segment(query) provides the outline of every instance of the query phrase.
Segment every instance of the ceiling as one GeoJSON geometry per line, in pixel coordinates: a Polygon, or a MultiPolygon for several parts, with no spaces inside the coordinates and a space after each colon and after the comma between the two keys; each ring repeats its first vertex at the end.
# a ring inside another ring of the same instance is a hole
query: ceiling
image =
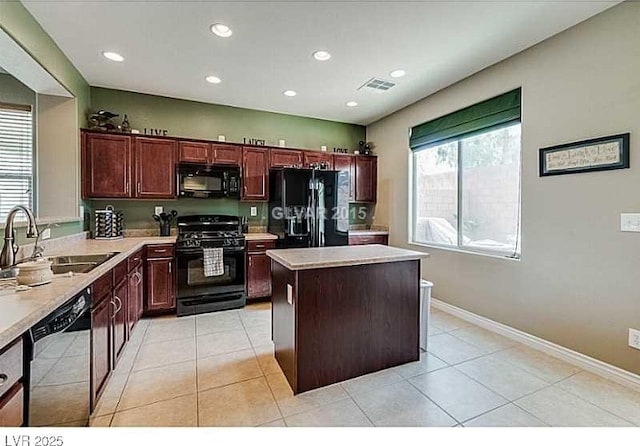
{"type": "Polygon", "coordinates": [[[421,1],[352,1],[348,2],[290,1],[116,1],[22,0],[25,5],[91,85],[360,124],[368,124],[578,23],[614,5],[618,1],[421,1]],[[389,80],[389,71],[403,68],[408,74],[397,80],[397,85],[384,93],[357,90],[361,85],[374,76],[389,80]],[[233,35],[228,38],[216,37],[208,28],[217,21],[232,27],[233,35]],[[110,62],[100,55],[104,51],[118,52],[126,59],[120,63],[110,62]],[[312,59],[312,52],[327,49],[333,56],[326,63],[312,59]],[[223,80],[220,84],[209,84],[203,79],[214,74],[223,80]],[[296,97],[286,97],[281,93],[289,88],[298,92],[296,97]],[[358,107],[346,107],[347,101],[358,101],[358,107]]]}

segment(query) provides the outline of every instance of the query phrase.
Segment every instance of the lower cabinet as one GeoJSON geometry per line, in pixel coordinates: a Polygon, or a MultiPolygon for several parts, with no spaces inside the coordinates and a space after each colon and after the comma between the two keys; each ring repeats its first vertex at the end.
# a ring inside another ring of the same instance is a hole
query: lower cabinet
{"type": "Polygon", "coordinates": [[[0,427],[21,427],[24,423],[23,413],[24,403],[24,397],[23,384],[24,380],[23,365],[23,342],[21,337],[11,343],[0,352],[0,427]]]}
{"type": "Polygon", "coordinates": [[[388,235],[381,234],[371,235],[359,235],[349,234],[349,245],[356,245],[377,244],[388,245],[388,235]]]}
{"type": "Polygon", "coordinates": [[[271,260],[266,254],[266,249],[271,249],[275,247],[275,242],[271,240],[252,240],[247,242],[247,298],[258,298],[271,296],[272,289],[271,284],[271,260]]]}
{"type": "Polygon", "coordinates": [[[126,275],[115,287],[113,293],[113,360],[114,368],[124,351],[128,338],[128,322],[127,318],[128,300],[128,283],[126,275]]]}
{"type": "Polygon", "coordinates": [[[131,270],[128,275],[128,298],[127,313],[128,333],[130,334],[141,317],[143,309],[143,267],[141,263],[131,270]]]}
{"type": "Polygon", "coordinates": [[[110,294],[105,296],[94,296],[94,306],[91,311],[91,320],[92,324],[91,333],[91,361],[90,365],[91,371],[91,410],[93,411],[102,392],[112,369],[111,353],[112,337],[112,311],[113,307],[110,294]]]}
{"type": "Polygon", "coordinates": [[[173,253],[173,245],[156,245],[147,247],[146,274],[146,292],[145,311],[155,312],[156,311],[170,311],[176,309],[175,278],[175,269],[173,253]]]}

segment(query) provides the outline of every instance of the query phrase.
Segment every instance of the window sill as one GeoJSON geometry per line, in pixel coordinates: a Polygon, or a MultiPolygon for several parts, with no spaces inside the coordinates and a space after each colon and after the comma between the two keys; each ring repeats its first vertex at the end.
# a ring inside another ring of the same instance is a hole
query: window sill
{"type": "MultiPolygon", "coordinates": [[[[38,226],[42,226],[60,224],[67,223],[80,222],[84,221],[84,217],[45,217],[41,218],[36,218],[36,223],[38,226]]],[[[21,214],[16,217],[16,219],[14,222],[14,228],[21,228],[27,226],[27,221],[21,214]]],[[[4,220],[0,224],[0,229],[4,229],[6,225],[4,220]]]]}
{"type": "Polygon", "coordinates": [[[407,241],[409,245],[416,246],[433,249],[437,249],[452,252],[466,254],[470,254],[478,256],[486,257],[503,260],[521,262],[521,255],[517,257],[512,257],[504,255],[482,251],[463,249],[456,247],[452,247],[441,245],[421,243],[411,241],[407,241]]]}

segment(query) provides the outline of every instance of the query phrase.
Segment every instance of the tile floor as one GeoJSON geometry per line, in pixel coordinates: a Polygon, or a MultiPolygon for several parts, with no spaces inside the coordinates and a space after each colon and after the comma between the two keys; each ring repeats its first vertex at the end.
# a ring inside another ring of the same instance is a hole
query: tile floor
{"type": "Polygon", "coordinates": [[[419,361],[294,396],[273,357],[273,345],[270,339],[270,303],[260,303],[237,310],[185,318],[168,317],[141,321],[102,398],[91,422],[93,426],[492,426],[640,426],[640,394],[437,310],[432,310],[429,349],[419,361]]]}

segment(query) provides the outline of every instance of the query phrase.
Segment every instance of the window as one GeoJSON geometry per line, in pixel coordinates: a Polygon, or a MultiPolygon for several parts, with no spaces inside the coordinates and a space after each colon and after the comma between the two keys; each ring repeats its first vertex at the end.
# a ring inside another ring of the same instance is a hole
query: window
{"type": "Polygon", "coordinates": [[[4,221],[9,210],[16,205],[21,205],[33,208],[33,152],[32,135],[33,129],[31,108],[27,106],[19,106],[0,104],[0,221],[4,221]]]}
{"type": "MultiPolygon", "coordinates": [[[[487,117],[496,117],[495,113],[487,113],[486,103],[477,104],[484,108],[480,114],[484,128],[476,126],[471,131],[451,132],[441,122],[436,125],[432,122],[425,124],[439,132],[431,141],[424,126],[417,132],[422,143],[416,143],[412,130],[413,184],[412,242],[494,254],[517,258],[520,254],[520,148],[521,134],[519,93],[517,89],[517,113],[503,114],[498,122],[487,117]]],[[[444,118],[460,129],[460,121],[455,119],[457,112],[444,118]]],[[[464,124],[469,124],[469,109],[465,109],[464,124]]]]}

